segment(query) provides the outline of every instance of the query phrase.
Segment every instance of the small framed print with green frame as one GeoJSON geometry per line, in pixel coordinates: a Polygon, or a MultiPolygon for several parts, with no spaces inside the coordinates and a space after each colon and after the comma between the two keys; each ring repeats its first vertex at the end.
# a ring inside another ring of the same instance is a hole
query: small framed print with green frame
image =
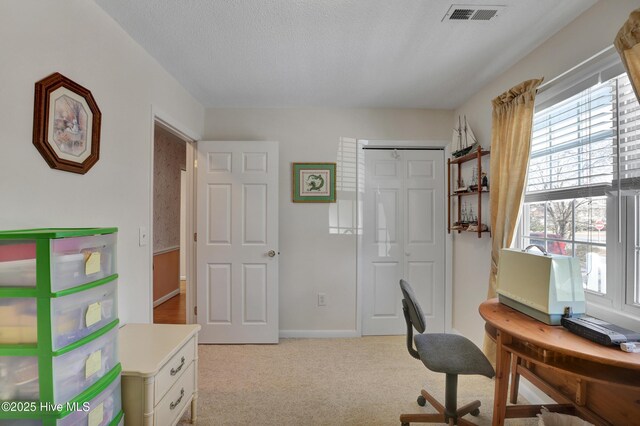
{"type": "Polygon", "coordinates": [[[305,203],[326,202],[336,202],[336,163],[292,163],[292,201],[305,203]]]}

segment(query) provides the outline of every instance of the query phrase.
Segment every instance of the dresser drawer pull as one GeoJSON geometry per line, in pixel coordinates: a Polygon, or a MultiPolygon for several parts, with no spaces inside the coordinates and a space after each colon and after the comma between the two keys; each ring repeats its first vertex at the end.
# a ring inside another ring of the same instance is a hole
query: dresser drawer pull
{"type": "Polygon", "coordinates": [[[176,368],[172,368],[170,371],[171,376],[175,376],[183,367],[185,363],[185,358],[184,355],[181,359],[181,364],[176,368]]]}
{"type": "Polygon", "coordinates": [[[182,399],[184,396],[184,388],[181,389],[180,397],[175,401],[170,403],[170,409],[172,410],[176,408],[180,403],[182,399]]]}

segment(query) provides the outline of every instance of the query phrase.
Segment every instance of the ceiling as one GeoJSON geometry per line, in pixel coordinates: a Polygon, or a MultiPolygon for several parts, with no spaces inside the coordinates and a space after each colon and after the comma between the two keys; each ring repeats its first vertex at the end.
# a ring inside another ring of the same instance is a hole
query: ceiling
{"type": "Polygon", "coordinates": [[[441,0],[94,0],[109,14],[195,97],[206,107],[291,107],[456,108],[477,91],[595,3],[595,0],[463,0],[457,3],[472,6],[499,4],[505,6],[490,21],[453,21],[443,18],[454,2],[441,0]]]}

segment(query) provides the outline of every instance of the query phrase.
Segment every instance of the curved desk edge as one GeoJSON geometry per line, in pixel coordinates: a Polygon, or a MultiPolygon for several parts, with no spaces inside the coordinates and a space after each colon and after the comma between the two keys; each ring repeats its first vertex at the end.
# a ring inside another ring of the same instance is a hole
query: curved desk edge
{"type": "Polygon", "coordinates": [[[507,331],[513,337],[524,340],[538,347],[602,364],[615,366],[640,371],[640,354],[624,352],[617,347],[611,347],[600,345],[572,333],[560,326],[550,326],[498,302],[498,299],[491,299],[482,303],[479,308],[479,313],[488,324],[497,330],[507,331]]]}
{"type": "Polygon", "coordinates": [[[482,303],[479,308],[480,314],[486,322],[485,331],[496,343],[496,372],[493,426],[503,425],[506,418],[534,417],[540,410],[540,405],[507,405],[509,382],[511,378],[511,403],[517,403],[519,376],[524,377],[558,403],[554,405],[544,404],[552,411],[563,412],[576,415],[597,425],[634,424],[636,414],[640,409],[640,354],[626,353],[617,348],[602,346],[571,333],[560,326],[550,326],[499,303],[495,298],[482,303]]]}

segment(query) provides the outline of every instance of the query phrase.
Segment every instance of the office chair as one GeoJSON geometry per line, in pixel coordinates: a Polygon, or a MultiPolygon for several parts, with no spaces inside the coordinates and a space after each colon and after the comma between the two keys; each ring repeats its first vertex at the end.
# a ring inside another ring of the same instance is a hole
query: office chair
{"type": "Polygon", "coordinates": [[[459,374],[477,374],[492,378],[495,374],[493,367],[482,352],[468,339],[460,335],[436,333],[424,333],[426,326],[424,314],[410,285],[404,280],[400,280],[400,286],[404,297],[402,301],[404,315],[407,327],[407,338],[406,342],[409,353],[415,358],[421,360],[429,370],[446,374],[445,397],[445,407],[441,404],[423,388],[417,401],[420,406],[424,406],[427,401],[437,410],[439,414],[401,414],[400,419],[402,426],[408,426],[411,422],[424,423],[447,423],[451,425],[474,426],[472,422],[461,418],[468,413],[474,416],[479,415],[480,401],[476,400],[457,409],[457,383],[459,374]],[[419,332],[413,339],[413,327],[419,332]]]}

